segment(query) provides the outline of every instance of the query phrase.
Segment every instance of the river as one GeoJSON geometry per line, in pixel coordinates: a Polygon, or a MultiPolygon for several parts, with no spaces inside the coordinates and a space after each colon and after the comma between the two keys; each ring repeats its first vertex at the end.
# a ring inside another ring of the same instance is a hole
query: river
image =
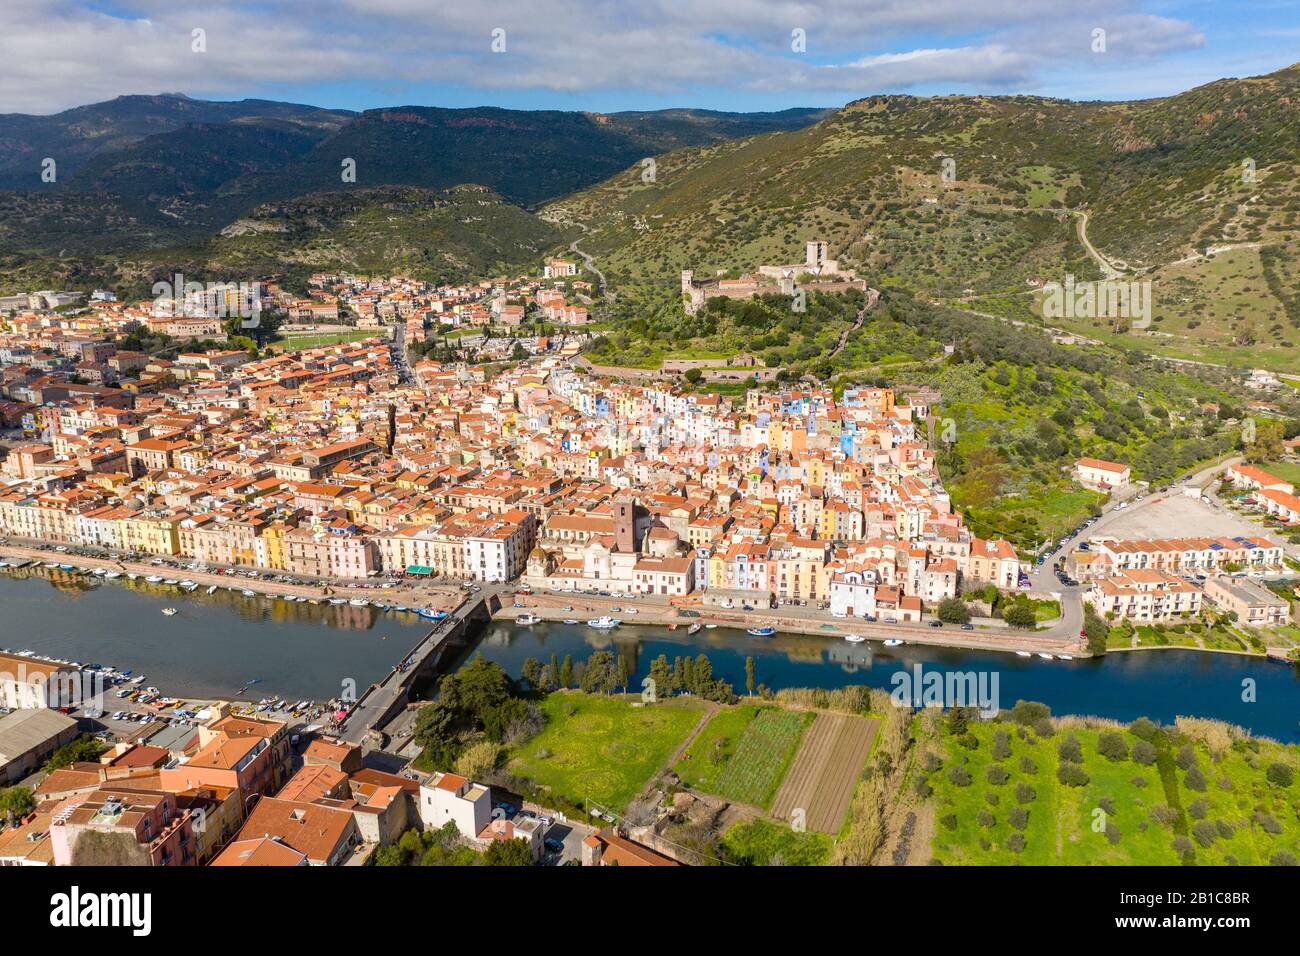
{"type": "MultiPolygon", "coordinates": [[[[528,627],[498,621],[490,625],[468,655],[481,653],[517,677],[528,656],[545,663],[552,654],[581,661],[600,648],[624,655],[636,687],[656,656],[708,655],[715,675],[729,681],[739,694],[745,691],[745,657],[755,657],[757,682],[772,688],[865,685],[892,690],[899,671],[971,672],[995,679],[1002,708],[1024,698],[1049,704],[1055,714],[1088,714],[1128,721],[1144,715],[1165,723],[1180,715],[1215,717],[1283,741],[1300,742],[1300,669],[1259,658],[1176,649],[1112,653],[1101,659],[1051,662],[1000,653],[910,645],[888,649],[872,642],[854,646],[838,638],[792,635],[760,640],[737,630],[719,628],[688,635],[683,628],[624,625],[614,632],[552,622],[528,627]]],[[[258,694],[322,700],[336,695],[349,678],[360,689],[383,677],[428,629],[414,614],[382,613],[372,608],[304,604],[222,590],[210,595],[122,579],[104,581],[73,573],[39,569],[0,573],[0,647],[135,670],[167,693],[195,697],[228,696],[256,677],[258,694]],[[160,614],[168,606],[179,609],[174,617],[160,614]]]]}

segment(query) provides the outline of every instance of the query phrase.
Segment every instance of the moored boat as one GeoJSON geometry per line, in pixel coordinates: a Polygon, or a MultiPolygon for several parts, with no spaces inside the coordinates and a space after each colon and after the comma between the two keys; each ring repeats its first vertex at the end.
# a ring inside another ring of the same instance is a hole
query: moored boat
{"type": "Polygon", "coordinates": [[[588,626],[599,629],[612,629],[617,627],[621,624],[620,620],[612,618],[608,616],[603,616],[599,618],[587,621],[588,626]]]}
{"type": "Polygon", "coordinates": [[[763,625],[765,626],[747,628],[746,631],[750,636],[759,637],[771,637],[777,633],[776,628],[770,625],[763,625]]]}
{"type": "Polygon", "coordinates": [[[861,635],[855,634],[848,634],[844,636],[845,640],[851,643],[861,643],[867,639],[861,635]]]}
{"type": "Polygon", "coordinates": [[[883,645],[889,647],[895,647],[904,644],[903,640],[895,638],[890,638],[883,641],[883,645]]]}
{"type": "Polygon", "coordinates": [[[540,623],[543,619],[539,616],[530,612],[526,612],[516,617],[516,623],[522,625],[526,626],[540,623]]]}

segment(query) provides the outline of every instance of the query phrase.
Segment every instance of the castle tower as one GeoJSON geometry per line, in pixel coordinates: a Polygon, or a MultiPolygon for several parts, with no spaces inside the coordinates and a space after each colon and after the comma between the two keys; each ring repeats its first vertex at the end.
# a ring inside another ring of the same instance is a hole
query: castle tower
{"type": "Polygon", "coordinates": [[[806,264],[811,271],[820,272],[827,259],[827,243],[822,240],[811,240],[806,243],[806,264]]]}

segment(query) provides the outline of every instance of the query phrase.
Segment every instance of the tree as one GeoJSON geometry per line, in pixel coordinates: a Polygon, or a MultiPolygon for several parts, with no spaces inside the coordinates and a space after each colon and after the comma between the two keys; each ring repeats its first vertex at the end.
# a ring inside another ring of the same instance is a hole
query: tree
{"type": "Polygon", "coordinates": [[[539,687],[540,681],[540,674],[541,668],[539,662],[534,658],[530,656],[523,663],[521,671],[522,679],[528,683],[530,687],[535,689],[539,687]]]}
{"type": "Polygon", "coordinates": [[[571,655],[566,655],[561,666],[559,673],[559,686],[566,689],[572,686],[573,680],[573,664],[571,655]]]}
{"type": "Polygon", "coordinates": [[[501,745],[489,740],[483,740],[468,747],[457,759],[454,765],[454,772],[471,780],[478,780],[483,778],[495,768],[501,752],[501,745]]]}
{"type": "Polygon", "coordinates": [[[4,814],[7,825],[12,826],[14,822],[30,813],[35,808],[35,801],[31,790],[22,786],[13,786],[0,789],[0,813],[4,814]]]}
{"type": "Polygon", "coordinates": [[[628,688],[629,671],[626,659],[621,654],[617,656],[616,662],[615,683],[623,688],[625,694],[628,688]]]}
{"type": "Polygon", "coordinates": [[[752,656],[747,656],[745,660],[746,686],[748,694],[752,697],[755,691],[755,658],[752,656]]]}
{"type": "Polygon", "coordinates": [[[1021,603],[1013,603],[1004,610],[1003,615],[1004,620],[1013,627],[1029,629],[1037,627],[1037,620],[1034,611],[1029,605],[1021,603]]]}
{"type": "Polygon", "coordinates": [[[586,693],[608,693],[616,686],[617,674],[615,667],[614,655],[608,651],[594,651],[587,660],[582,676],[581,689],[586,693]]]}
{"type": "Polygon", "coordinates": [[[689,383],[693,385],[699,382],[703,374],[699,368],[691,368],[686,371],[684,377],[689,383]]]}
{"type": "Polygon", "coordinates": [[[510,839],[506,840],[494,840],[483,857],[487,866],[532,866],[534,862],[530,845],[522,839],[510,839]]]}
{"type": "Polygon", "coordinates": [[[945,623],[958,624],[965,624],[969,622],[972,616],[969,606],[959,598],[953,597],[944,599],[939,605],[936,612],[939,619],[945,623]]]}

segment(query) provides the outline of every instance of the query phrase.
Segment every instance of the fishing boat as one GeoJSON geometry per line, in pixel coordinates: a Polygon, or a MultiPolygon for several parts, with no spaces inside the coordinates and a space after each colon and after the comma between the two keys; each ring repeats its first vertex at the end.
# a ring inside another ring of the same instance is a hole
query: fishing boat
{"type": "Polygon", "coordinates": [[[702,629],[703,625],[698,621],[691,624],[687,631],[688,634],[693,634],[697,633],[702,629]]]}
{"type": "Polygon", "coordinates": [[[599,629],[614,629],[620,625],[621,621],[607,616],[603,616],[599,618],[587,621],[588,626],[599,629]]]}
{"type": "Polygon", "coordinates": [[[153,575],[148,576],[144,579],[149,583],[154,584],[161,583],[163,580],[161,576],[153,575]]]}
{"type": "Polygon", "coordinates": [[[206,594],[210,595],[214,594],[218,589],[217,585],[213,584],[207,589],[206,594]]]}
{"type": "Polygon", "coordinates": [[[241,592],[244,597],[256,597],[256,592],[248,589],[243,589],[241,592]]]}
{"type": "Polygon", "coordinates": [[[170,586],[176,586],[180,583],[178,579],[172,579],[168,578],[163,580],[163,584],[170,586]]]}
{"type": "Polygon", "coordinates": [[[895,647],[904,644],[903,640],[895,638],[890,638],[883,641],[883,645],[889,647],[895,647]]]}
{"type": "Polygon", "coordinates": [[[143,683],[146,679],[146,675],[142,674],[131,678],[129,682],[135,685],[139,685],[143,683]]]}
{"type": "Polygon", "coordinates": [[[133,572],[128,572],[127,575],[128,579],[133,581],[138,579],[140,576],[133,572]]]}
{"type": "Polygon", "coordinates": [[[517,616],[516,623],[522,625],[527,626],[539,623],[543,620],[540,616],[529,612],[517,616]]]}
{"type": "Polygon", "coordinates": [[[1024,650],[1020,650],[1015,652],[1017,656],[1024,658],[1029,658],[1032,656],[1030,652],[1024,650]]]}
{"type": "Polygon", "coordinates": [[[369,605],[369,600],[362,598],[353,598],[347,602],[352,606],[361,607],[365,607],[369,605]]]}
{"type": "Polygon", "coordinates": [[[1040,652],[1036,655],[1041,659],[1046,660],[1055,660],[1054,656],[1050,653],[1044,652],[1040,652]]]}
{"type": "Polygon", "coordinates": [[[866,639],[864,636],[856,634],[848,634],[843,637],[847,641],[855,644],[864,642],[866,639]]]}
{"type": "Polygon", "coordinates": [[[347,599],[341,598],[330,598],[328,602],[332,605],[342,605],[348,603],[347,599]]]}
{"type": "Polygon", "coordinates": [[[1059,660],[1068,661],[1073,661],[1073,656],[1066,654],[1059,654],[1058,657],[1059,660]]]}
{"type": "Polygon", "coordinates": [[[747,634],[756,637],[771,637],[777,633],[776,628],[770,625],[766,625],[759,627],[747,628],[747,634]]]}
{"type": "Polygon", "coordinates": [[[191,580],[182,580],[179,584],[180,587],[185,590],[191,592],[197,589],[198,585],[197,583],[191,580]]]}
{"type": "Polygon", "coordinates": [[[717,625],[713,623],[710,623],[705,625],[706,630],[707,629],[716,629],[717,625]]]}
{"type": "Polygon", "coordinates": [[[76,570],[75,566],[70,564],[59,564],[58,567],[60,570],[67,571],[72,571],[76,570]]]}
{"type": "Polygon", "coordinates": [[[570,619],[564,619],[563,623],[571,626],[576,625],[579,623],[577,619],[568,618],[570,619]]]}
{"type": "Polygon", "coordinates": [[[162,613],[167,616],[173,616],[178,613],[177,609],[173,607],[162,608],[162,613]]]}
{"type": "Polygon", "coordinates": [[[105,573],[104,577],[109,580],[116,580],[122,576],[122,572],[113,571],[109,571],[105,573]]]}

